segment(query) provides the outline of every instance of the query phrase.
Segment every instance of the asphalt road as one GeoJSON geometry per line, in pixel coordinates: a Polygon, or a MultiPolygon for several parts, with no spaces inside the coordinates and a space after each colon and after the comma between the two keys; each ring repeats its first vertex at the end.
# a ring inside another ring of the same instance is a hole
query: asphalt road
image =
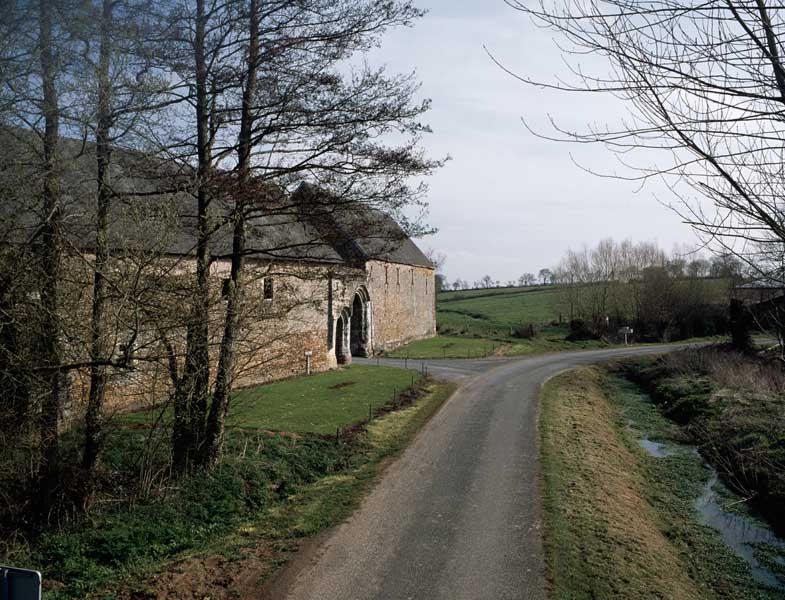
{"type": "MultiPolygon", "coordinates": [[[[537,438],[538,391],[545,380],[565,369],[631,355],[658,353],[673,347],[655,346],[556,354],[518,359],[408,361],[409,368],[427,368],[431,374],[461,380],[461,387],[424,428],[347,522],[333,530],[321,545],[307,557],[295,562],[272,586],[269,597],[296,600],[504,600],[508,599],[537,600],[546,598],[537,438]]],[[[381,360],[382,364],[404,366],[401,360],[381,360]]]]}

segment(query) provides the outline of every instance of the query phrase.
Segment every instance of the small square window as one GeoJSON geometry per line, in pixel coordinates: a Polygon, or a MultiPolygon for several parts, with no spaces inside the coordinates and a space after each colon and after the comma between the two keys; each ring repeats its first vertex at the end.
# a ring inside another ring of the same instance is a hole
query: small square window
{"type": "Polygon", "coordinates": [[[263,298],[266,300],[273,300],[274,289],[273,284],[273,279],[269,277],[264,278],[263,285],[263,298]]]}

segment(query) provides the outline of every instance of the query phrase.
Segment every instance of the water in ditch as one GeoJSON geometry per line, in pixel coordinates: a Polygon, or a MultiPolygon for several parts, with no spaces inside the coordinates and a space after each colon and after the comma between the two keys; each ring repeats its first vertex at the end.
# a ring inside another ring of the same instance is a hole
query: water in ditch
{"type": "MultiPolygon", "coordinates": [[[[749,564],[753,578],[758,582],[775,589],[785,591],[785,581],[758,557],[763,553],[785,574],[785,541],[777,536],[765,523],[745,514],[732,510],[734,502],[742,502],[741,498],[734,500],[734,494],[722,484],[715,469],[703,461],[704,468],[710,471],[710,476],[704,487],[702,494],[694,503],[700,523],[714,529],[720,533],[725,544],[749,564]]],[[[698,460],[702,460],[695,447],[684,445],[678,445],[652,441],[643,435],[638,438],[639,445],[650,455],[656,458],[664,458],[679,452],[693,452],[698,460]]]]}

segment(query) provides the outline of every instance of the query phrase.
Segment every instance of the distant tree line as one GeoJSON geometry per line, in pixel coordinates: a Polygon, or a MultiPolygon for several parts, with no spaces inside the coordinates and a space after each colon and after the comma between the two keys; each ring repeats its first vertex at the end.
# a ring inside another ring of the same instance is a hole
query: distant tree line
{"type": "Polygon", "coordinates": [[[440,291],[453,291],[477,289],[481,289],[523,287],[540,284],[545,285],[552,283],[552,272],[549,268],[544,268],[539,271],[537,277],[532,273],[524,273],[516,280],[508,280],[505,282],[494,278],[489,275],[484,275],[482,278],[471,283],[466,280],[458,277],[450,285],[444,280],[440,291]]]}
{"type": "Polygon", "coordinates": [[[741,262],[731,255],[715,256],[709,259],[697,256],[688,259],[678,253],[669,254],[652,242],[615,241],[608,237],[592,248],[585,247],[578,251],[570,250],[553,271],[552,281],[561,287],[564,306],[575,329],[575,335],[602,336],[613,335],[619,326],[633,326],[637,337],[650,340],[668,340],[727,332],[727,309],[732,286],[744,275],[741,262]]]}

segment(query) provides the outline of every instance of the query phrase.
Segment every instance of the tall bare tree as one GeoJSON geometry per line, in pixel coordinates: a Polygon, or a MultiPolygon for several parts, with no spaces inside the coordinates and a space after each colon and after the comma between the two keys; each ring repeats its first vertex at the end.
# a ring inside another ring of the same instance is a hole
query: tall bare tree
{"type": "Polygon", "coordinates": [[[511,7],[529,15],[536,24],[556,31],[575,77],[567,81],[535,81],[524,73],[517,76],[523,81],[566,92],[600,93],[622,99],[630,110],[622,121],[571,133],[558,127],[547,137],[582,143],[601,143],[620,156],[621,163],[634,169],[626,175],[632,179],[663,178],[679,199],[672,205],[697,232],[721,251],[731,251],[758,272],[785,282],[782,269],[785,244],[784,180],[781,175],[783,127],[782,111],[785,100],[785,69],[782,60],[785,37],[785,14],[779,4],[764,0],[712,0],[702,3],[644,0],[557,0],[534,3],[506,0],[511,7]],[[652,151],[659,151],[656,165],[652,159],[652,151]],[[593,60],[577,62],[590,54],[593,60]]]}
{"type": "Polygon", "coordinates": [[[353,68],[348,62],[376,44],[387,28],[409,24],[423,14],[408,2],[361,0],[337,3],[324,0],[214,3],[199,1],[172,4],[169,16],[175,33],[166,65],[187,101],[173,110],[175,129],[161,146],[180,163],[192,166],[197,228],[195,283],[182,369],[172,370],[175,387],[174,460],[176,471],[185,471],[190,464],[210,466],[218,457],[232,381],[233,343],[239,322],[236,307],[242,296],[245,248],[243,223],[266,214],[286,215],[299,220],[301,208],[296,202],[264,201],[264,187],[291,191],[298,182],[311,181],[328,190],[335,211],[345,207],[372,206],[402,215],[403,208],[420,202],[425,187],[409,187],[408,177],[428,173],[440,163],[424,158],[417,138],[429,130],[418,121],[429,103],[413,101],[417,86],[411,76],[389,76],[358,61],[353,68]],[[217,257],[211,248],[213,237],[224,227],[234,228],[229,292],[214,378],[210,366],[211,339],[209,270],[217,257]],[[394,133],[406,141],[396,147],[384,143],[394,133]]]}

